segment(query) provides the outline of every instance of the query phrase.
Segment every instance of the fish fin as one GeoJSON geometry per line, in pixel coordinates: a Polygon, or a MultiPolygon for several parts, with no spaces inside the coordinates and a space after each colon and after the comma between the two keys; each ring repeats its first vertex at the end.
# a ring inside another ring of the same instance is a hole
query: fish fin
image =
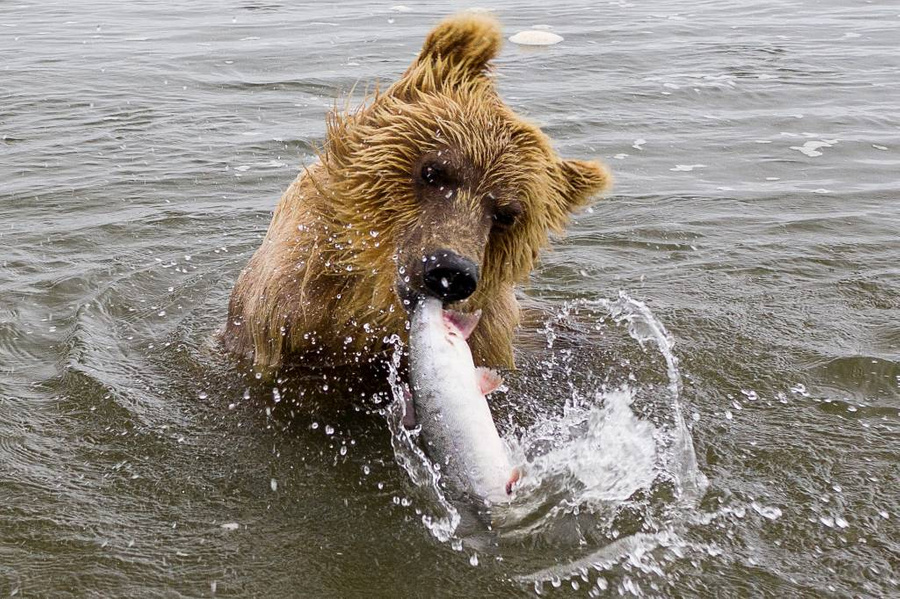
{"type": "Polygon", "coordinates": [[[483,312],[480,309],[472,313],[466,313],[449,310],[444,310],[443,315],[446,322],[458,330],[465,340],[468,338],[477,325],[483,312]]]}
{"type": "Polygon", "coordinates": [[[522,473],[520,467],[513,467],[510,477],[506,484],[506,491],[507,495],[511,495],[514,487],[521,477],[522,473]]]}
{"type": "Polygon", "coordinates": [[[485,367],[477,367],[476,370],[477,379],[480,391],[483,395],[487,395],[498,389],[503,384],[503,380],[499,373],[492,369],[485,367]]]}

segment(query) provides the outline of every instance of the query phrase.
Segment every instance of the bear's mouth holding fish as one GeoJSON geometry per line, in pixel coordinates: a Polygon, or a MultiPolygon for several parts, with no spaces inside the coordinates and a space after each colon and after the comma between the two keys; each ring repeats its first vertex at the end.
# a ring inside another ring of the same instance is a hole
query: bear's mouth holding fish
{"type": "Polygon", "coordinates": [[[411,184],[421,216],[397,246],[397,294],[410,316],[408,386],[406,393],[404,424],[407,428],[419,427],[425,451],[440,470],[446,491],[488,505],[506,501],[520,477],[521,469],[511,465],[507,448],[497,432],[486,398],[503,383],[499,373],[485,366],[476,367],[467,340],[477,328],[483,309],[473,309],[469,299],[477,290],[486,251],[492,240],[513,233],[517,222],[527,217],[515,187],[500,187],[460,150],[445,146],[423,155],[413,167],[411,184]]]}

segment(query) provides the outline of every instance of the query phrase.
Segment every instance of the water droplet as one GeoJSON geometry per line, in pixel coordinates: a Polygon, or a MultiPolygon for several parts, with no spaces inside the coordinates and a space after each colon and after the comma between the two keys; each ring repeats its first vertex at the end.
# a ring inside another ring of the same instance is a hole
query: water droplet
{"type": "Polygon", "coordinates": [[[273,492],[277,491],[278,485],[278,481],[274,478],[273,477],[270,481],[270,487],[273,492]]]}
{"type": "Polygon", "coordinates": [[[198,398],[202,400],[203,400],[207,399],[208,395],[205,391],[202,391],[198,394],[198,398]]]}
{"type": "Polygon", "coordinates": [[[469,558],[469,562],[471,566],[477,566],[479,562],[477,555],[473,553],[469,558]]]}
{"type": "Polygon", "coordinates": [[[333,435],[335,431],[335,429],[330,425],[326,425],[325,430],[326,435],[333,435]]]}

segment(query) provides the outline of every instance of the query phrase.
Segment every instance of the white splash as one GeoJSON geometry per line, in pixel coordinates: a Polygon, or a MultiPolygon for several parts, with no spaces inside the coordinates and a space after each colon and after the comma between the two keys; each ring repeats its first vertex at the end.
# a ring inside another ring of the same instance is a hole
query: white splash
{"type": "Polygon", "coordinates": [[[461,519],[458,512],[444,495],[439,484],[441,476],[439,469],[434,466],[417,442],[418,430],[407,430],[403,424],[404,408],[405,404],[404,391],[405,383],[399,378],[399,370],[404,348],[398,336],[394,335],[388,342],[395,348],[389,368],[388,378],[392,395],[392,399],[384,411],[391,433],[391,441],[396,461],[407,473],[413,484],[413,492],[421,497],[421,520],[430,533],[441,542],[451,541],[461,519]]]}
{"type": "Polygon", "coordinates": [[[815,157],[823,155],[819,149],[831,147],[839,140],[815,140],[806,142],[801,146],[791,146],[790,149],[796,150],[810,157],[815,157]]]}
{"type": "Polygon", "coordinates": [[[546,420],[529,431],[523,441],[528,445],[564,440],[561,444],[528,464],[523,492],[538,485],[544,480],[554,475],[579,482],[583,489],[578,495],[582,503],[593,505],[602,502],[617,502],[626,500],[637,490],[650,487],[656,477],[657,449],[655,439],[659,432],[649,421],[638,419],[630,407],[634,398],[631,389],[626,388],[607,393],[595,393],[595,403],[582,407],[569,407],[562,418],[546,420]]]}

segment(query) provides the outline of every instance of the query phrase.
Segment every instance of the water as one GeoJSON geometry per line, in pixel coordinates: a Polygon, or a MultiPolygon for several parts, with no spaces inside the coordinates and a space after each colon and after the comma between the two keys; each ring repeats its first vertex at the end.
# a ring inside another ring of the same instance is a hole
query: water
{"type": "Polygon", "coordinates": [[[316,7],[267,2],[146,4],[21,2],[0,5],[0,512],[0,594],[20,596],[515,596],[664,595],[886,596],[898,593],[900,364],[899,117],[896,42],[900,9],[888,2],[741,2],[498,3],[507,35],[546,24],[565,41],[545,49],[506,45],[497,65],[500,90],[514,109],[543,126],[565,156],[604,158],[617,174],[616,190],[577,221],[520,294],[529,313],[517,344],[520,367],[493,405],[502,433],[533,465],[528,491],[499,519],[492,539],[462,538],[429,478],[413,479],[388,415],[336,407],[328,374],[271,388],[235,372],[213,342],[235,277],[261,239],[276,199],[321,140],[324,115],[340,98],[401,74],[446,4],[353,3],[316,7]]]}

